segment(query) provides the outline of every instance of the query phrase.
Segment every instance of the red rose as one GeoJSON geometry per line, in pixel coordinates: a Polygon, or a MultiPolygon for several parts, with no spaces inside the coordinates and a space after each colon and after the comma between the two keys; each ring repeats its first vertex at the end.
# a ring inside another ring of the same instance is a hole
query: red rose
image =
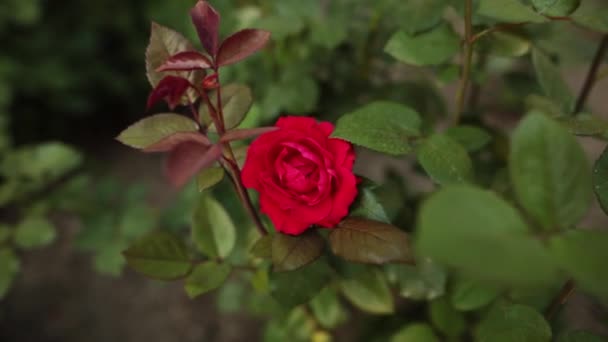
{"type": "Polygon", "coordinates": [[[355,155],[351,144],[343,140],[329,137],[335,127],[329,122],[319,122],[309,117],[286,116],[279,119],[276,124],[279,129],[263,134],[253,142],[249,148],[242,172],[242,180],[246,187],[256,189],[260,194],[261,211],[269,216],[278,231],[294,235],[301,234],[312,225],[319,225],[325,227],[332,227],[339,223],[348,213],[348,209],[357,194],[357,180],[352,171],[355,155]]]}

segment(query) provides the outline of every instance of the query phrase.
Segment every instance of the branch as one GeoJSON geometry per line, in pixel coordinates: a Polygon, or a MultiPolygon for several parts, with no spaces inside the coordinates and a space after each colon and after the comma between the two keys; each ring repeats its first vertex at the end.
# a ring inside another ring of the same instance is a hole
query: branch
{"type": "Polygon", "coordinates": [[[545,317],[547,321],[551,321],[559,311],[560,309],[567,301],[573,293],[575,289],[575,284],[573,280],[569,279],[563,286],[559,293],[557,295],[552,301],[545,313],[545,317]]]}
{"type": "Polygon", "coordinates": [[[574,110],[574,114],[578,113],[582,110],[593,87],[595,83],[597,75],[598,70],[601,64],[608,49],[608,34],[603,36],[593,60],[588,71],[585,81],[578,97],[574,110]]]}
{"type": "Polygon", "coordinates": [[[454,117],[454,125],[458,124],[460,118],[465,106],[466,93],[469,81],[473,50],[472,34],[472,0],[465,0],[465,31],[463,64],[460,84],[456,96],[456,101],[457,105],[454,117]]]}

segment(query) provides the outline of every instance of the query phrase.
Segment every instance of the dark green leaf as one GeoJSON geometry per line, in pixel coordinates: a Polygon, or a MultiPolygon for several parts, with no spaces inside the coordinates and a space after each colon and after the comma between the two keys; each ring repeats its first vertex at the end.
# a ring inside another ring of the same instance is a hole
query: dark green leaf
{"type": "Polygon", "coordinates": [[[437,183],[443,185],[458,183],[466,183],[472,181],[473,177],[473,169],[472,162],[465,148],[457,142],[445,135],[436,134],[424,140],[417,151],[418,160],[431,179],[437,183]]]}
{"type": "Polygon", "coordinates": [[[318,260],[299,269],[294,271],[284,272],[275,272],[271,273],[271,287],[273,288],[272,295],[278,301],[286,308],[291,308],[307,302],[311,299],[329,282],[332,271],[324,259],[318,259],[318,260]]]}
{"type": "Polygon", "coordinates": [[[433,331],[432,327],[427,324],[423,323],[413,323],[406,326],[400,330],[390,338],[390,342],[438,342],[440,341],[433,331]]]}
{"type": "Polygon", "coordinates": [[[286,271],[292,271],[302,267],[314,261],[323,253],[324,241],[316,231],[310,231],[303,234],[295,236],[278,233],[274,235],[272,242],[272,259],[275,271],[279,272],[286,271]]]}
{"type": "MultiPolygon", "coordinates": [[[[221,88],[221,92],[223,115],[225,126],[227,130],[237,127],[242,122],[249,111],[253,103],[253,96],[251,90],[248,86],[239,84],[230,84],[221,88]]],[[[209,131],[213,132],[217,131],[213,123],[207,106],[205,103],[201,103],[200,108],[201,117],[209,127],[209,131]]],[[[210,99],[214,105],[217,103],[217,92],[210,93],[210,99]]]]}
{"type": "Polygon", "coordinates": [[[444,10],[447,4],[447,0],[409,0],[411,1],[402,2],[399,6],[395,6],[394,10],[397,11],[401,27],[409,34],[413,35],[432,28],[438,25],[441,21],[444,10]]]}
{"type": "Polygon", "coordinates": [[[457,337],[463,334],[467,328],[465,318],[463,314],[452,307],[450,301],[444,296],[431,302],[429,308],[430,320],[437,329],[445,335],[449,337],[457,337]]]}
{"type": "Polygon", "coordinates": [[[377,151],[394,155],[404,155],[411,151],[410,142],[411,138],[419,136],[421,121],[418,113],[407,107],[397,103],[382,101],[377,101],[369,104],[353,112],[343,115],[338,121],[333,136],[344,139],[358,145],[377,151]]]}
{"type": "Polygon", "coordinates": [[[608,299],[608,273],[605,272],[606,267],[605,263],[608,258],[608,233],[601,231],[594,231],[572,230],[556,236],[552,237],[549,244],[551,250],[559,265],[567,271],[585,288],[597,295],[608,299]]]}
{"type": "Polygon", "coordinates": [[[223,284],[230,274],[232,268],[230,264],[224,263],[221,264],[211,261],[196,265],[189,276],[185,279],[185,290],[191,299],[195,298],[202,294],[206,293],[219,287],[223,284]]]}
{"type": "Polygon", "coordinates": [[[407,234],[398,228],[389,224],[361,218],[346,218],[335,228],[333,228],[329,236],[330,245],[333,253],[349,261],[374,264],[383,264],[391,262],[398,262],[413,263],[413,254],[411,248],[410,240],[407,234]]]}
{"type": "Polygon", "coordinates": [[[373,268],[369,268],[341,281],[340,284],[342,292],[347,299],[354,305],[364,311],[375,314],[388,314],[394,312],[394,305],[393,298],[384,274],[378,270],[373,268]]]}
{"type": "Polygon", "coordinates": [[[398,286],[400,296],[408,299],[419,300],[432,300],[444,294],[447,280],[447,274],[445,270],[436,263],[428,258],[420,258],[415,266],[403,265],[391,265],[388,272],[394,272],[398,286]]]}
{"type": "Polygon", "coordinates": [[[120,142],[131,147],[139,149],[143,149],[153,145],[170,136],[176,133],[187,132],[196,132],[198,129],[198,124],[192,120],[184,116],[172,113],[163,113],[147,117],[133,124],[119,134],[117,138],[120,142]]]}
{"type": "Polygon", "coordinates": [[[465,277],[457,277],[452,286],[450,298],[452,304],[455,309],[463,311],[469,311],[481,308],[491,303],[499,295],[500,291],[493,287],[465,277]]]}
{"type": "Polygon", "coordinates": [[[471,152],[476,151],[484,147],[492,140],[492,136],[485,130],[481,128],[475,126],[463,125],[451,127],[446,130],[445,134],[465,147],[466,150],[471,152]]]}
{"type": "Polygon", "coordinates": [[[8,291],[19,269],[20,265],[20,261],[12,250],[7,247],[2,247],[4,248],[0,248],[0,298],[4,297],[8,291]]]}
{"type": "Polygon", "coordinates": [[[430,31],[413,36],[403,31],[399,31],[392,36],[385,47],[386,52],[401,62],[419,66],[440,64],[446,62],[451,58],[459,51],[460,39],[448,24],[443,24],[430,31]]]}
{"type": "Polygon", "coordinates": [[[14,233],[14,240],[17,246],[25,249],[39,247],[47,245],[54,241],[56,234],[54,226],[45,218],[41,217],[28,217],[18,224],[14,233]]]}
{"type": "Polygon", "coordinates": [[[502,285],[509,284],[521,286],[529,286],[551,283],[554,279],[556,270],[553,262],[541,243],[529,236],[529,229],[516,210],[494,193],[466,185],[455,185],[441,190],[424,202],[419,214],[416,245],[415,249],[422,255],[431,257],[438,262],[455,268],[476,279],[492,281],[502,285]]]}
{"type": "Polygon", "coordinates": [[[0,244],[4,243],[6,241],[11,237],[12,233],[12,228],[9,227],[9,226],[2,224],[0,224],[0,244]]]}
{"type": "Polygon", "coordinates": [[[567,16],[572,13],[578,8],[580,4],[580,0],[532,0],[532,3],[537,12],[544,15],[553,16],[567,16]]]}
{"type": "Polygon", "coordinates": [[[192,231],[192,237],[197,246],[200,251],[208,256],[224,258],[228,256],[234,247],[236,240],[236,230],[231,218],[222,205],[217,201],[211,197],[203,195],[200,199],[193,216],[192,231]]]}
{"type": "Polygon", "coordinates": [[[515,192],[521,204],[528,212],[544,229],[553,230],[562,227],[569,227],[579,221],[588,209],[591,199],[590,171],[584,152],[573,136],[556,122],[542,114],[532,113],[523,120],[513,134],[512,138],[510,160],[510,173],[515,192]]]}
{"type": "Polygon", "coordinates": [[[272,259],[272,243],[274,236],[272,235],[264,235],[258,239],[252,247],[250,251],[252,256],[264,259],[272,259]]]}
{"type": "Polygon", "coordinates": [[[225,172],[223,168],[219,167],[212,167],[204,170],[199,173],[197,177],[197,186],[199,191],[203,191],[208,189],[212,187],[218,183],[224,178],[225,172]]]}
{"type": "Polygon", "coordinates": [[[477,333],[477,341],[482,342],[510,342],[514,341],[527,342],[550,342],[552,334],[550,327],[541,314],[529,307],[523,305],[513,304],[501,304],[494,307],[480,324],[477,333]]]}
{"type": "Polygon", "coordinates": [[[562,334],[557,338],[557,342],[604,342],[606,338],[586,331],[571,331],[566,333],[562,334]]]}
{"type": "Polygon", "coordinates": [[[158,231],[149,234],[135,241],[123,254],[125,256],[130,267],[139,272],[147,276],[163,280],[171,280],[178,279],[187,275],[192,268],[186,247],[182,241],[172,234],[165,232],[158,231]]]}
{"type": "Polygon", "coordinates": [[[310,301],[310,307],[318,322],[321,326],[327,329],[332,329],[346,321],[348,313],[343,306],[338,297],[336,292],[331,287],[326,287],[316,296],[310,301]]]}
{"type": "Polygon", "coordinates": [[[572,95],[570,89],[561,76],[560,70],[544,53],[537,49],[533,49],[532,57],[537,79],[546,95],[556,103],[560,105],[564,113],[570,114],[574,108],[575,103],[575,99],[572,95]]]}
{"type": "Polygon", "coordinates": [[[480,4],[476,14],[494,19],[501,22],[507,22],[514,23],[527,22],[540,23],[549,20],[537,13],[530,7],[524,5],[518,0],[480,0],[480,4]]]}
{"type": "Polygon", "coordinates": [[[356,216],[387,223],[391,223],[383,207],[379,201],[376,195],[369,187],[362,187],[359,191],[356,202],[352,207],[350,212],[350,216],[356,216]]]}

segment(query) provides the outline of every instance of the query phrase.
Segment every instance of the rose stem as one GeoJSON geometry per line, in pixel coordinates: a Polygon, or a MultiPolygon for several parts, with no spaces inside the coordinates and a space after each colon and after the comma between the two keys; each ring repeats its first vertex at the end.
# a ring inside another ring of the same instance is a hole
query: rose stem
{"type": "Polygon", "coordinates": [[[569,279],[562,287],[560,291],[552,301],[546,311],[545,316],[548,321],[552,320],[557,313],[558,313],[560,308],[565,304],[573,293],[575,289],[575,284],[573,280],[569,279]]]}
{"type": "Polygon", "coordinates": [[[461,75],[461,80],[456,95],[456,111],[454,114],[454,124],[456,125],[459,123],[461,115],[464,109],[466,96],[466,91],[468,86],[472,61],[473,48],[472,35],[472,0],[465,0],[465,27],[464,50],[463,63],[461,75]]]}
{"type": "Polygon", "coordinates": [[[586,79],[582,87],[577,101],[574,110],[573,114],[577,114],[582,110],[593,87],[595,83],[597,72],[601,64],[608,49],[608,34],[603,36],[592,63],[589,69],[587,74],[586,79]]]}
{"type": "MultiPolygon", "coordinates": [[[[236,190],[240,200],[250,216],[261,235],[267,235],[268,233],[254,207],[250,197],[241,180],[241,173],[234,154],[229,142],[223,143],[224,157],[227,162],[225,164],[229,170],[235,189],[236,190]]],[[[221,85],[219,82],[219,71],[217,67],[213,70],[216,72],[218,78],[217,99],[217,109],[215,112],[217,115],[216,129],[220,136],[224,135],[225,129],[221,97],[221,85]]],[[[213,107],[208,96],[205,96],[204,99],[207,103],[209,107],[213,107]]]]}

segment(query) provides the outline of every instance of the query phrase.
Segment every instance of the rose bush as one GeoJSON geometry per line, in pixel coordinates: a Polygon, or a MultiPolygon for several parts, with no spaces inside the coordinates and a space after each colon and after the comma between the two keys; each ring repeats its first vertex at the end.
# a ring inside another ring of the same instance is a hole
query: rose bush
{"type": "Polygon", "coordinates": [[[278,231],[294,235],[300,234],[313,225],[325,227],[335,227],[348,213],[348,209],[357,195],[357,180],[352,171],[355,156],[351,143],[330,136],[335,127],[329,122],[319,122],[309,117],[286,116],[279,119],[276,124],[277,130],[263,134],[250,145],[242,173],[242,179],[245,186],[257,190],[260,194],[261,211],[269,216],[278,231]]]}

